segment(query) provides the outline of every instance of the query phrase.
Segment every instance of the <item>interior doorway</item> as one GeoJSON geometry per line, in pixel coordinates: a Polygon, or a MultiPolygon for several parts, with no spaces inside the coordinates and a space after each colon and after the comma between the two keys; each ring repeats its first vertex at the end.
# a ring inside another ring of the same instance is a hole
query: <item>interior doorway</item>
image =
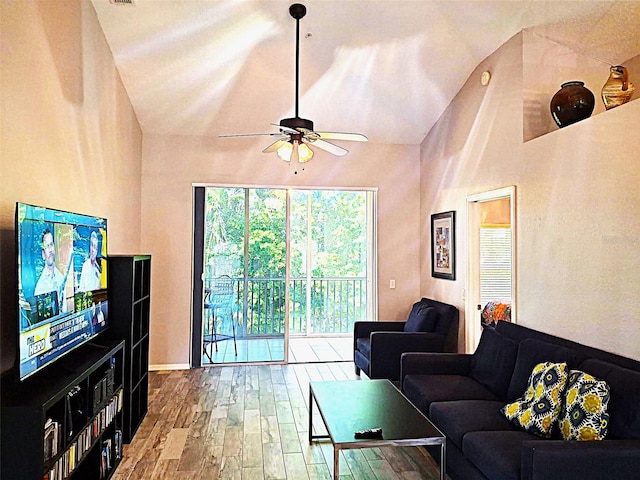
{"type": "Polygon", "coordinates": [[[466,352],[471,353],[476,350],[482,330],[481,319],[482,310],[489,305],[498,305],[510,311],[510,321],[516,322],[516,222],[515,185],[500,189],[473,195],[467,197],[467,227],[469,251],[465,309],[466,352]]]}

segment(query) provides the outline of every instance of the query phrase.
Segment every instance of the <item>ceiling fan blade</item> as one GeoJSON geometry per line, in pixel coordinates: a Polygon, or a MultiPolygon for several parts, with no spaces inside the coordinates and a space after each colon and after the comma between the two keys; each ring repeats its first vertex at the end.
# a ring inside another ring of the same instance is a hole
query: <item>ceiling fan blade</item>
{"type": "Polygon", "coordinates": [[[313,141],[306,140],[303,136],[303,142],[316,147],[320,148],[333,154],[338,156],[342,156],[348,154],[348,150],[336,145],[326,141],[320,139],[313,141]]]}
{"type": "Polygon", "coordinates": [[[271,153],[277,151],[281,146],[287,142],[287,140],[285,139],[279,139],[267,147],[261,152],[264,153],[271,153]]]}
{"type": "Polygon", "coordinates": [[[283,134],[279,133],[250,133],[246,134],[235,134],[219,135],[218,138],[229,138],[239,137],[260,136],[280,136],[283,134]]]}
{"type": "Polygon", "coordinates": [[[300,131],[296,130],[296,129],[285,126],[278,124],[272,123],[271,125],[278,127],[281,131],[281,132],[285,132],[289,134],[300,134],[300,131]]]}
{"type": "Polygon", "coordinates": [[[336,140],[357,141],[362,142],[366,142],[369,140],[365,135],[356,133],[332,132],[315,132],[321,139],[336,140]]]}

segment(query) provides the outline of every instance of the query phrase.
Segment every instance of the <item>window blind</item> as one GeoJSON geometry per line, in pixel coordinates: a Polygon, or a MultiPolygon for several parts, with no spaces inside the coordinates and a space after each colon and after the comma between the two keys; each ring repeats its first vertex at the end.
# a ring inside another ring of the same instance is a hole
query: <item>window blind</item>
{"type": "Polygon", "coordinates": [[[490,301],[511,302],[512,296],[512,229],[507,227],[480,227],[480,296],[481,306],[490,301]]]}

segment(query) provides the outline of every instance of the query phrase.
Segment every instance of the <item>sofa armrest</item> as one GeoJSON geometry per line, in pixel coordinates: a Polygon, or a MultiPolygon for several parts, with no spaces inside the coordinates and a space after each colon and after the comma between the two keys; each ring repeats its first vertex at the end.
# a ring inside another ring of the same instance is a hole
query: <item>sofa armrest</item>
{"type": "Polygon", "coordinates": [[[623,479],[640,478],[640,440],[614,440],[592,441],[534,440],[523,442],[521,460],[521,480],[573,480],[577,478],[584,478],[605,480],[617,478],[623,479]]]}
{"type": "Polygon", "coordinates": [[[442,351],[444,346],[444,336],[430,332],[384,332],[376,331],[371,334],[371,345],[369,371],[369,378],[386,378],[390,380],[400,380],[400,369],[401,355],[406,352],[419,352],[442,351]]]}
{"type": "Polygon", "coordinates": [[[412,375],[468,375],[470,369],[472,354],[446,353],[406,353],[402,355],[401,364],[401,376],[412,375]]]}
{"type": "Polygon", "coordinates": [[[364,337],[367,338],[374,332],[378,331],[385,332],[383,331],[394,332],[402,332],[406,322],[402,321],[356,321],[354,324],[354,346],[355,344],[355,339],[364,337]]]}

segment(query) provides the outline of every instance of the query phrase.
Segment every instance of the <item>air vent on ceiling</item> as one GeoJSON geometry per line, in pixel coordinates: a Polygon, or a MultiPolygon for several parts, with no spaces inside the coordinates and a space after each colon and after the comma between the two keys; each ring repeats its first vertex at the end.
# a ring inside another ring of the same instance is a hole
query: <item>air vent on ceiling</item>
{"type": "Polygon", "coordinates": [[[134,5],[135,1],[136,0],[110,0],[110,3],[117,5],[134,5]]]}

